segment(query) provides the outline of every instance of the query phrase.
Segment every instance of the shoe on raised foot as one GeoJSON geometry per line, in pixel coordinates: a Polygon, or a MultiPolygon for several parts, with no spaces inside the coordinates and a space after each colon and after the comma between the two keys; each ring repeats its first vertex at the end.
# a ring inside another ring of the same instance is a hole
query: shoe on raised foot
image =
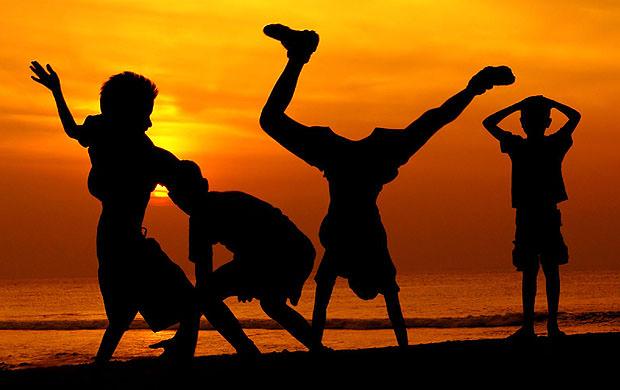
{"type": "Polygon", "coordinates": [[[477,94],[481,94],[495,86],[509,85],[515,82],[515,77],[510,68],[506,66],[487,66],[472,77],[469,83],[469,87],[473,88],[477,94]]]}
{"type": "Polygon", "coordinates": [[[306,63],[312,54],[316,51],[319,41],[319,37],[316,32],[309,30],[294,30],[281,24],[270,24],[264,27],[263,32],[268,36],[281,42],[283,46],[287,49],[289,58],[296,58],[303,59],[306,63]]]}

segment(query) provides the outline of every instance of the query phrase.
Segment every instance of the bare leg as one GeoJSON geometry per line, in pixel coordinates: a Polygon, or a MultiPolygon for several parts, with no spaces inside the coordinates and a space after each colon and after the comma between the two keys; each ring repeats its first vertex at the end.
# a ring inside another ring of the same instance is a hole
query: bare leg
{"type": "Polygon", "coordinates": [[[537,290],[537,286],[538,264],[536,266],[523,271],[522,288],[523,321],[523,328],[534,332],[535,302],[537,290]]]}
{"type": "Polygon", "coordinates": [[[537,288],[537,276],[539,268],[538,261],[535,264],[526,268],[522,271],[522,295],[523,317],[523,323],[521,328],[510,337],[512,339],[530,339],[536,337],[534,326],[535,308],[535,303],[537,288]]]}
{"type": "Polygon", "coordinates": [[[389,291],[384,294],[384,297],[389,318],[390,318],[396,337],[399,346],[403,348],[408,346],[408,336],[405,321],[402,312],[397,291],[389,291]]]}
{"type": "Polygon", "coordinates": [[[458,118],[462,112],[466,109],[476,96],[481,95],[496,85],[506,85],[514,82],[514,77],[508,67],[486,67],[475,75],[469,82],[466,88],[451,97],[440,106],[427,111],[405,128],[410,137],[411,149],[409,152],[413,154],[441,128],[458,118]]]}
{"type": "Polygon", "coordinates": [[[318,345],[322,344],[322,339],[326,322],[327,308],[332,294],[336,279],[335,276],[327,279],[323,277],[320,282],[317,282],[317,286],[315,294],[315,300],[313,312],[312,327],[314,338],[314,343],[318,345]]]}
{"type": "Polygon", "coordinates": [[[548,335],[551,337],[563,335],[558,326],[558,311],[560,295],[560,284],[559,265],[543,265],[543,270],[546,281],[546,290],[548,310],[548,320],[547,325],[548,335]]]}
{"type": "Polygon", "coordinates": [[[258,355],[260,352],[254,343],[248,337],[243,330],[238,320],[225,303],[221,300],[210,298],[204,307],[204,313],[206,318],[212,325],[235,349],[239,354],[246,355],[258,355]]]}
{"type": "Polygon", "coordinates": [[[279,323],[286,330],[310,350],[321,350],[323,345],[315,343],[311,327],[302,315],[287,305],[285,300],[264,298],[260,302],[261,306],[267,315],[279,323]]]}
{"type": "Polygon", "coordinates": [[[106,329],[98,350],[97,354],[95,358],[95,363],[100,365],[106,363],[110,360],[122,337],[126,330],[125,328],[117,328],[109,326],[106,329]]]}
{"type": "Polygon", "coordinates": [[[105,364],[111,359],[124,333],[128,330],[129,326],[135,317],[138,311],[134,311],[128,315],[127,321],[122,323],[110,322],[102,338],[95,360],[95,364],[105,364]]]}
{"type": "MultiPolygon", "coordinates": [[[[286,115],[285,112],[293,97],[301,72],[311,53],[311,43],[306,41],[306,51],[302,48],[301,52],[288,52],[289,59],[283,71],[274,86],[261,113],[260,120],[260,124],[264,131],[288,149],[302,141],[295,138],[296,130],[302,130],[306,127],[298,123],[286,115]]],[[[306,34],[315,35],[318,44],[318,36],[314,33],[306,32],[306,34]]]]}
{"type": "Polygon", "coordinates": [[[179,327],[174,337],[177,343],[176,344],[177,349],[174,358],[181,361],[191,360],[194,355],[197,342],[200,319],[201,314],[196,307],[196,310],[189,311],[180,322],[179,327]]]}

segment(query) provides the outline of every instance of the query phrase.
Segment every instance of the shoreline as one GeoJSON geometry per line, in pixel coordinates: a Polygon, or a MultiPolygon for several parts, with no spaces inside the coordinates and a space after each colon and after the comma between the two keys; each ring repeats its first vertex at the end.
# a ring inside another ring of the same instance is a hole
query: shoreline
{"type": "Polygon", "coordinates": [[[278,352],[265,354],[253,362],[244,361],[235,355],[199,356],[188,367],[174,367],[155,358],[139,358],[126,361],[113,361],[107,367],[99,368],[89,364],[5,370],[0,370],[0,385],[3,389],[28,385],[55,385],[64,387],[99,388],[133,384],[141,387],[156,387],[163,384],[201,383],[205,385],[224,380],[231,383],[246,383],[292,384],[292,379],[305,385],[309,383],[330,383],[341,380],[345,383],[357,382],[362,383],[367,380],[398,381],[424,377],[450,381],[458,379],[452,374],[463,374],[470,378],[500,373],[506,374],[508,379],[544,378],[554,380],[576,375],[586,378],[597,372],[594,379],[613,378],[620,361],[620,333],[591,333],[570,335],[556,340],[540,337],[532,343],[511,343],[504,339],[493,339],[458,341],[413,345],[403,350],[393,347],[333,351],[325,353],[291,352],[278,352]]]}

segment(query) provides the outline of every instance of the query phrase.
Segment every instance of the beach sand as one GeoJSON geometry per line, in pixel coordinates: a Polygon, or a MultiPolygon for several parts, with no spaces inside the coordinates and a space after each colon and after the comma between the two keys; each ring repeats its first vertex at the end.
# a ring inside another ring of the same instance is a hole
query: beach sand
{"type": "Polygon", "coordinates": [[[154,358],[135,359],[128,361],[116,361],[103,368],[87,365],[80,365],[10,370],[0,371],[0,389],[43,385],[55,388],[162,388],[182,388],[196,385],[208,387],[217,384],[283,387],[287,388],[344,385],[398,384],[414,388],[430,388],[416,386],[420,380],[437,385],[445,384],[472,383],[485,387],[493,384],[498,387],[511,387],[515,383],[572,382],[577,379],[587,380],[590,385],[603,380],[616,380],[620,359],[620,333],[574,334],[558,340],[541,337],[529,344],[515,344],[502,339],[459,341],[414,345],[402,351],[394,347],[338,351],[316,354],[304,352],[285,352],[265,354],[253,362],[242,361],[234,355],[211,356],[196,358],[190,367],[176,368],[154,358]]]}

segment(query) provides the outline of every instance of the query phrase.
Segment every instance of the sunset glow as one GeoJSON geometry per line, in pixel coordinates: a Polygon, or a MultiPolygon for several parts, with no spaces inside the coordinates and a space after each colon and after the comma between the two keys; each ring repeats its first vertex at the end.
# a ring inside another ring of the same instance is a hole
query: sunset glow
{"type": "Polygon", "coordinates": [[[151,197],[156,198],[167,198],[168,196],[168,190],[164,187],[158,184],[154,190],[151,194],[151,197]]]}
{"type": "MultiPolygon", "coordinates": [[[[327,188],[320,172],[298,160],[263,133],[258,124],[259,112],[287,58],[282,47],[262,34],[262,26],[273,21],[318,31],[321,37],[319,49],[303,73],[289,114],[307,125],[327,125],[344,136],[360,139],[377,127],[401,128],[463,87],[471,75],[486,65],[510,64],[518,80],[513,87],[496,89],[474,102],[456,122],[446,127],[400,171],[399,179],[385,188],[379,203],[390,240],[390,248],[399,271],[511,269],[510,254],[514,223],[510,202],[509,160],[480,125],[485,116],[529,95],[545,94],[579,109],[584,117],[575,134],[575,146],[564,161],[564,174],[570,200],[563,205],[565,235],[571,249],[571,268],[618,268],[620,213],[618,120],[615,116],[620,88],[619,5],[612,1],[431,1],[299,1],[294,4],[284,1],[170,1],[70,0],[59,3],[37,0],[26,2],[2,1],[0,92],[0,171],[2,219],[16,222],[0,231],[3,259],[0,263],[0,277],[96,275],[95,238],[99,203],[88,194],[86,180],[89,167],[87,152],[63,133],[50,93],[29,79],[28,63],[33,59],[52,64],[59,73],[67,100],[78,122],[99,111],[98,90],[108,76],[128,69],[151,77],[160,90],[152,117],[153,127],[147,133],[155,143],[182,158],[196,160],[215,190],[244,190],[279,206],[318,246],[317,232],[327,205],[327,188]]],[[[150,207],[145,224],[175,260],[187,267],[187,217],[167,200],[167,190],[158,186],[151,196],[166,207],[150,207]]],[[[509,118],[512,131],[519,132],[517,118],[509,118]]]]}

